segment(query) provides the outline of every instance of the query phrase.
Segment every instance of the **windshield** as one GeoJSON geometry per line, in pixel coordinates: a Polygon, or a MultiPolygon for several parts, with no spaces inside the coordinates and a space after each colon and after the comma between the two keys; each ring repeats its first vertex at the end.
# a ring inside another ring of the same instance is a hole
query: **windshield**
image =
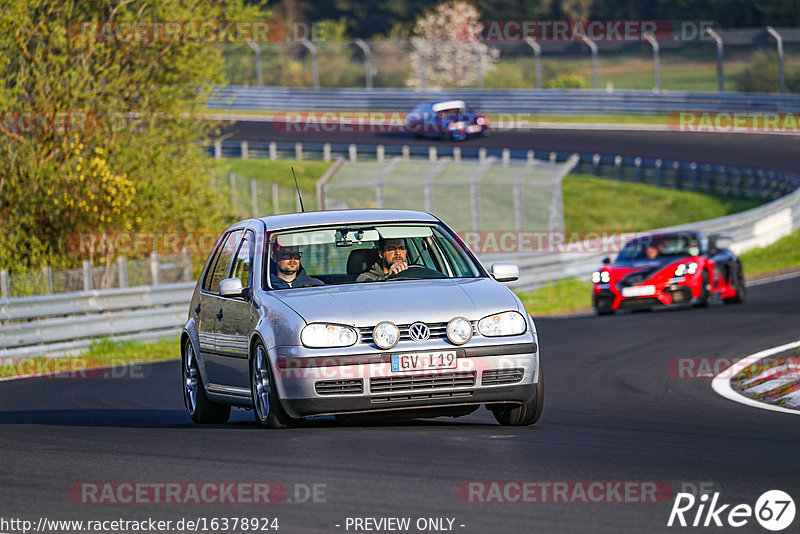
{"type": "Polygon", "coordinates": [[[623,248],[616,261],[651,260],[665,257],[696,256],[700,251],[696,234],[660,234],[658,235],[644,236],[628,242],[623,248]]]}
{"type": "Polygon", "coordinates": [[[353,225],[345,227],[323,227],[271,234],[265,263],[264,286],[277,289],[374,282],[394,282],[413,279],[474,278],[485,276],[481,268],[453,235],[441,225],[417,224],[397,224],[353,225]],[[402,264],[402,268],[395,267],[396,274],[390,270],[394,263],[402,264]]]}

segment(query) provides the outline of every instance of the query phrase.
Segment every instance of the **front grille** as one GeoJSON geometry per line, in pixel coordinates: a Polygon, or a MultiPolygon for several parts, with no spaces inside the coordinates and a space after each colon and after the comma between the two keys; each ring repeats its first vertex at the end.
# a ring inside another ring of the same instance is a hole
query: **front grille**
{"type": "MultiPolygon", "coordinates": [[[[430,330],[430,335],[429,339],[437,339],[446,338],[446,329],[448,323],[444,322],[439,323],[426,323],[430,330]]],[[[373,336],[372,336],[374,327],[364,327],[359,328],[360,338],[362,343],[373,343],[373,336]]],[[[406,324],[402,325],[397,325],[400,333],[399,341],[407,341],[411,340],[409,333],[410,324],[406,324]]],[[[473,331],[473,335],[476,333],[477,323],[476,321],[472,321],[473,331]]]]}
{"type": "Polygon", "coordinates": [[[371,393],[383,393],[399,391],[408,391],[465,387],[474,387],[476,383],[476,371],[469,372],[459,372],[443,374],[435,376],[427,376],[423,375],[415,376],[390,377],[382,378],[374,378],[370,379],[370,389],[371,393]]]}
{"type": "Polygon", "coordinates": [[[444,392],[424,393],[397,395],[392,395],[376,397],[370,397],[370,401],[373,403],[378,403],[402,401],[410,401],[436,399],[454,398],[469,397],[473,395],[474,391],[456,391],[454,392],[444,392]]]}
{"type": "Polygon", "coordinates": [[[656,269],[649,269],[629,274],[622,278],[617,284],[618,287],[624,287],[636,285],[640,284],[646,280],[656,269]]]}
{"type": "MultiPolygon", "coordinates": [[[[430,330],[430,339],[433,339],[446,337],[446,331],[447,323],[432,323],[427,325],[430,330]]],[[[360,330],[361,341],[364,343],[372,343],[373,340],[372,335],[374,327],[366,327],[358,329],[360,330]]],[[[409,333],[409,323],[404,325],[397,325],[400,333],[400,341],[407,341],[411,339],[409,333]]]]}
{"type": "Polygon", "coordinates": [[[661,305],[661,302],[656,298],[637,298],[623,299],[620,304],[620,309],[640,309],[653,307],[661,305]]]}
{"type": "Polygon", "coordinates": [[[339,380],[317,381],[315,384],[315,390],[317,394],[321,396],[326,395],[336,395],[359,394],[363,393],[363,379],[355,379],[353,380],[339,380]]]}
{"type": "Polygon", "coordinates": [[[523,378],[524,374],[524,370],[520,368],[515,368],[513,369],[489,370],[483,371],[482,375],[481,384],[484,386],[493,385],[510,384],[520,382],[523,378]]]}

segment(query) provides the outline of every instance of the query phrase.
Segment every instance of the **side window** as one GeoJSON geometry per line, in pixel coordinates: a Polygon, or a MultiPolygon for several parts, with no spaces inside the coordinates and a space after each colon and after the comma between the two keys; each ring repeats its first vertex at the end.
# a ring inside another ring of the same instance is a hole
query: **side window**
{"type": "Polygon", "coordinates": [[[203,291],[211,291],[211,281],[215,266],[218,260],[221,251],[227,239],[230,234],[225,234],[220,240],[214,249],[212,254],[209,258],[202,286],[203,291]]]}
{"type": "Polygon", "coordinates": [[[251,231],[247,231],[240,245],[234,260],[233,269],[231,277],[241,279],[243,287],[249,287],[251,284],[251,266],[253,262],[253,251],[254,233],[251,231]]]}
{"type": "Polygon", "coordinates": [[[226,276],[237,245],[242,235],[243,230],[237,230],[230,233],[224,241],[220,249],[213,271],[207,291],[214,293],[218,292],[219,284],[226,276]]]}

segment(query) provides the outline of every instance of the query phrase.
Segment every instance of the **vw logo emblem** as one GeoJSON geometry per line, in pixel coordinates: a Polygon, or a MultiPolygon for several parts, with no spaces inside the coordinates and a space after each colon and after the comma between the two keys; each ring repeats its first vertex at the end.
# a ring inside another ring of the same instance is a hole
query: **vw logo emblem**
{"type": "Polygon", "coordinates": [[[418,342],[422,342],[428,340],[430,336],[430,332],[429,328],[426,324],[419,322],[412,324],[409,328],[409,335],[412,340],[418,342]]]}

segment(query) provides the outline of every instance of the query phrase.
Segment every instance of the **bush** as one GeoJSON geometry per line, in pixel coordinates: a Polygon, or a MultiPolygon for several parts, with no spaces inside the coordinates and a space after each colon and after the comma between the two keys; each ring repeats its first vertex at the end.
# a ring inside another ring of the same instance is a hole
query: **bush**
{"type": "MultiPolygon", "coordinates": [[[[771,51],[759,51],[753,55],[750,65],[734,77],[737,91],[744,92],[780,92],[780,84],[777,52],[771,51]]],[[[785,64],[785,73],[786,91],[790,93],[800,93],[800,67],[785,64]]]]}
{"type": "Polygon", "coordinates": [[[561,74],[547,81],[545,85],[547,88],[556,89],[588,88],[588,84],[583,77],[577,74],[561,74]]]}

